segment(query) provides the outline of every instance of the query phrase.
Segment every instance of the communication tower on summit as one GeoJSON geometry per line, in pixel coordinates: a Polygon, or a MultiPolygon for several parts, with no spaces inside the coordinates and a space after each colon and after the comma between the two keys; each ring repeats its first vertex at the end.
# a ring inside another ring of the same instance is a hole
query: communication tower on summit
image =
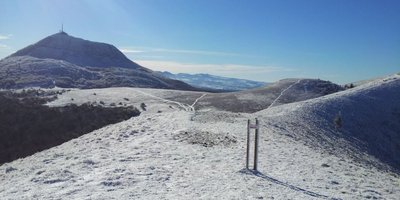
{"type": "Polygon", "coordinates": [[[63,28],[63,22],[61,28],[60,33],[64,33],[63,28]]]}

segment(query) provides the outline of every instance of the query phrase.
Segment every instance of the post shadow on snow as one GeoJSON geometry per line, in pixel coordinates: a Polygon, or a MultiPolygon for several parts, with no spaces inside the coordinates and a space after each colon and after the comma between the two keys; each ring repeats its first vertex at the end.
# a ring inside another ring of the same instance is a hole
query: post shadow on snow
{"type": "Polygon", "coordinates": [[[245,168],[241,170],[238,172],[250,175],[254,175],[261,178],[269,181],[276,184],[287,187],[288,188],[296,191],[303,192],[303,193],[311,196],[314,197],[326,199],[330,199],[334,200],[336,198],[329,198],[328,196],[319,194],[302,188],[292,185],[288,183],[283,182],[270,176],[264,174],[256,170],[248,169],[245,168]]]}

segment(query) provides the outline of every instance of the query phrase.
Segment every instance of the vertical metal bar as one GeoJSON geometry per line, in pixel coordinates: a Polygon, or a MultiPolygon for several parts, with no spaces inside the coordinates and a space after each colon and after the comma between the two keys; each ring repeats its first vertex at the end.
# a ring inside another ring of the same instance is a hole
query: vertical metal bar
{"type": "Polygon", "coordinates": [[[259,122],[257,118],[256,119],[256,123],[255,138],[255,142],[254,157],[254,170],[257,171],[258,155],[258,151],[259,135],[259,122]]]}
{"type": "Polygon", "coordinates": [[[246,169],[249,169],[249,165],[250,149],[250,119],[248,119],[247,126],[247,143],[246,158],[246,169]]]}

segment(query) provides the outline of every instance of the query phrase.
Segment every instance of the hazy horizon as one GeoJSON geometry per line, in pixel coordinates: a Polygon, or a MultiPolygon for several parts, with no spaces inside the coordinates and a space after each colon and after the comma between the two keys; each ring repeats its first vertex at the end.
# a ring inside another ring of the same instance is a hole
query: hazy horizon
{"type": "Polygon", "coordinates": [[[300,1],[186,1],[180,0],[164,1],[160,0],[142,1],[61,1],[40,0],[26,1],[0,1],[0,58],[4,58],[16,51],[59,31],[64,23],[64,30],[70,35],[84,39],[112,44],[122,51],[128,58],[150,69],[178,73],[207,73],[221,76],[271,82],[286,78],[319,78],[341,84],[392,74],[400,71],[400,4],[396,1],[346,1],[342,0],[332,1],[318,1],[314,0],[300,1]]]}

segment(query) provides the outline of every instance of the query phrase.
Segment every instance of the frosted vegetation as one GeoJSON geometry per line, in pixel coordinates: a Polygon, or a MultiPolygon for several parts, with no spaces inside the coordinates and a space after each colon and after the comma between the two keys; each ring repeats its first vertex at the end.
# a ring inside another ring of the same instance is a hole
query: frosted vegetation
{"type": "Polygon", "coordinates": [[[113,108],[87,103],[78,106],[74,104],[67,105],[62,107],[51,107],[43,106],[42,104],[55,99],[56,95],[67,91],[66,90],[56,91],[46,91],[40,90],[24,90],[16,92],[0,92],[0,119],[1,123],[0,128],[0,164],[14,160],[18,158],[28,156],[40,151],[53,147],[109,124],[113,124],[141,114],[138,110],[132,106],[113,108]]]}

